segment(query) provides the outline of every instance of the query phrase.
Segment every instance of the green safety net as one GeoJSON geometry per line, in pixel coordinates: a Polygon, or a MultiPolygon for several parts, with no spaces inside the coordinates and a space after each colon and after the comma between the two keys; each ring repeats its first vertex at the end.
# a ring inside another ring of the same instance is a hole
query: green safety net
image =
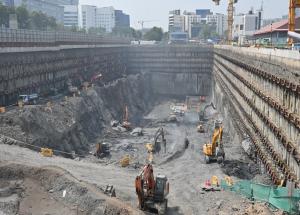
{"type": "Polygon", "coordinates": [[[290,190],[285,187],[277,187],[260,184],[252,182],[253,181],[243,180],[239,181],[230,186],[226,182],[225,180],[221,180],[221,185],[222,189],[232,191],[240,194],[250,199],[267,202],[273,206],[286,212],[290,214],[300,214],[300,189],[296,189],[290,190]]]}

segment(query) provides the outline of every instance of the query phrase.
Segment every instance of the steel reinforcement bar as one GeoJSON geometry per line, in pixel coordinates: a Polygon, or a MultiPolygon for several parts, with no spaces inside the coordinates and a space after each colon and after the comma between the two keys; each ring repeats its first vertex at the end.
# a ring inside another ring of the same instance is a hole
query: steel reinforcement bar
{"type": "Polygon", "coordinates": [[[215,73],[214,77],[217,81],[222,89],[222,90],[229,99],[228,99],[231,106],[235,111],[237,113],[236,115],[236,119],[239,118],[240,123],[239,123],[247,133],[249,136],[254,146],[256,155],[257,155],[264,165],[274,184],[280,184],[282,179],[280,174],[279,174],[277,169],[272,165],[275,163],[271,162],[272,159],[268,152],[267,154],[263,148],[261,142],[257,137],[256,133],[255,132],[255,128],[251,128],[254,130],[252,131],[246,126],[244,121],[240,115],[238,113],[236,106],[237,105],[239,110],[240,110],[245,118],[249,121],[250,117],[245,111],[242,106],[229,89],[219,74],[215,73]],[[236,105],[235,105],[233,101],[235,101],[236,105]]]}
{"type": "MultiPolygon", "coordinates": [[[[282,158],[276,151],[269,140],[268,139],[260,130],[255,123],[247,113],[247,119],[248,121],[252,126],[260,138],[261,141],[265,147],[265,149],[269,152],[277,166],[278,166],[287,177],[287,179],[292,180],[297,180],[297,176],[293,172],[288,166],[287,164],[282,158]]],[[[254,111],[257,115],[258,116],[263,119],[263,120],[266,124],[266,116],[261,113],[255,106],[250,99],[243,94],[225,74],[221,69],[216,66],[219,72],[221,72],[225,78],[239,94],[245,101],[254,111]]]]}
{"type": "Polygon", "coordinates": [[[275,76],[277,75],[271,74],[260,69],[254,67],[238,60],[222,54],[215,51],[215,54],[225,59],[242,68],[260,77],[264,78],[264,80],[269,81],[279,86],[283,89],[293,93],[296,95],[300,95],[300,84],[296,83],[295,83],[284,78],[279,77],[275,76]]]}
{"type": "MultiPolygon", "coordinates": [[[[299,117],[293,116],[295,115],[288,111],[282,106],[278,103],[268,96],[264,94],[264,92],[255,87],[248,81],[228,67],[221,62],[217,60],[215,61],[220,64],[223,67],[235,77],[250,89],[259,97],[276,110],[280,114],[286,119],[293,124],[296,128],[300,130],[299,124],[300,120],[299,117]],[[286,111],[280,111],[284,109],[286,111]]],[[[300,153],[292,142],[285,134],[285,133],[272,122],[263,113],[259,112],[259,115],[275,134],[275,135],[282,143],[285,148],[291,153],[299,165],[300,163],[300,153]]],[[[255,109],[259,110],[255,107],[255,109]]]]}
{"type": "MultiPolygon", "coordinates": [[[[290,169],[285,161],[283,161],[281,157],[276,151],[268,139],[260,130],[256,125],[255,123],[248,114],[246,116],[248,121],[252,126],[254,128],[255,132],[260,138],[260,140],[263,144],[265,148],[270,154],[272,158],[272,159],[286,177],[286,178],[290,180],[295,181],[297,180],[297,177],[294,172],[290,169]]],[[[245,101],[264,122],[264,123],[268,125],[271,130],[275,133],[274,129],[276,129],[275,125],[262,113],[260,111],[248,97],[243,93],[241,91],[226,75],[217,65],[215,65],[218,70],[223,76],[226,80],[234,89],[245,101]]],[[[294,156],[294,158],[299,165],[299,159],[300,157],[294,156]]],[[[290,151],[288,152],[292,153],[294,152],[290,151]]],[[[284,146],[288,148],[290,147],[284,146]]],[[[300,154],[295,154],[298,155],[300,154]]]]}

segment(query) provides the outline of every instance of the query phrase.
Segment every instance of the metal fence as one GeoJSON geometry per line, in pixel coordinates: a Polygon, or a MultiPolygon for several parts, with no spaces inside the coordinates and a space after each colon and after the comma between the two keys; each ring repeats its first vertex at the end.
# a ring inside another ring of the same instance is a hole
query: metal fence
{"type": "Polygon", "coordinates": [[[130,44],[130,39],[125,37],[121,37],[105,35],[106,36],[98,35],[94,35],[83,33],[72,32],[60,31],[42,31],[32,30],[18,29],[0,28],[0,44],[2,47],[15,46],[38,46],[51,45],[56,46],[54,45],[75,44],[130,44]]]}

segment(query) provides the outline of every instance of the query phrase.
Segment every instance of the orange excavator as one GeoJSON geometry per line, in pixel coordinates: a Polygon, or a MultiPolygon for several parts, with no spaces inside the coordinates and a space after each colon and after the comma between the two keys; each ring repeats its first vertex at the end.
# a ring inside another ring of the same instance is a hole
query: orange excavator
{"type": "Polygon", "coordinates": [[[154,177],[153,168],[151,164],[147,164],[143,169],[141,173],[136,177],[135,182],[136,193],[138,197],[139,204],[139,208],[142,210],[153,210],[153,209],[157,210],[158,214],[161,215],[165,214],[167,210],[167,205],[168,201],[166,197],[168,195],[169,191],[169,185],[167,177],[163,175],[158,174],[154,180],[154,177]]]}
{"type": "Polygon", "coordinates": [[[218,121],[216,121],[211,143],[204,144],[203,147],[203,152],[205,156],[205,163],[210,163],[210,161],[215,160],[217,160],[218,163],[223,163],[225,158],[225,154],[223,145],[222,140],[223,129],[222,122],[218,121]]]}

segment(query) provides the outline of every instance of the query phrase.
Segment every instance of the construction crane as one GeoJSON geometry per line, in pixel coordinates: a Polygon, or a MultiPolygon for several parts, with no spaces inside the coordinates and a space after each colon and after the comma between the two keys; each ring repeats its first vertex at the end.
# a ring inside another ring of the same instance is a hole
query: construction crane
{"type": "MultiPolygon", "coordinates": [[[[296,28],[295,24],[296,20],[296,8],[300,8],[300,0],[289,0],[289,19],[288,28],[289,32],[295,32],[296,28]]],[[[293,42],[293,38],[290,36],[288,40],[288,45],[291,46],[292,46],[293,42]]]]}
{"type": "MultiPolygon", "coordinates": [[[[228,14],[228,21],[227,19],[228,24],[227,41],[228,44],[232,44],[233,21],[234,9],[234,4],[238,2],[238,0],[228,0],[228,10],[227,8],[228,14]]],[[[220,0],[211,0],[217,5],[221,4],[220,3],[220,0]]]]}
{"type": "Polygon", "coordinates": [[[139,20],[138,23],[139,24],[141,25],[141,30],[145,29],[144,28],[144,23],[152,22],[159,21],[157,20],[139,20]]]}

